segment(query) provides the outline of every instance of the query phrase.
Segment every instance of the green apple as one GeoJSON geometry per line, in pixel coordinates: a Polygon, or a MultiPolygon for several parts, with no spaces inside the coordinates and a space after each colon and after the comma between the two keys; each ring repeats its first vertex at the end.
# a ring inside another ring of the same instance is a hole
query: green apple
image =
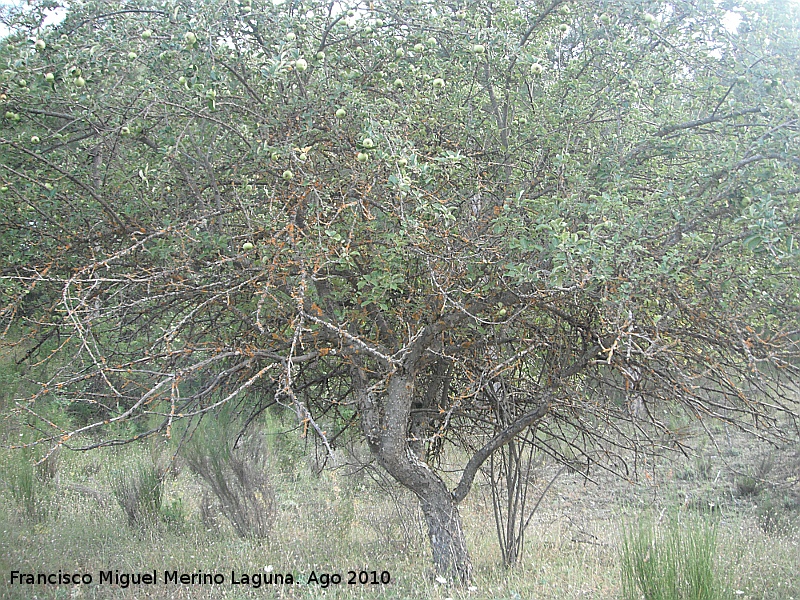
{"type": "Polygon", "coordinates": [[[275,161],[279,160],[280,156],[278,152],[272,152],[271,155],[271,160],[275,161]]]}
{"type": "Polygon", "coordinates": [[[336,117],[341,119],[345,117],[347,113],[345,109],[344,108],[340,108],[336,110],[335,115],[336,117]]]}
{"type": "Polygon", "coordinates": [[[5,118],[8,120],[14,120],[15,114],[15,113],[11,111],[7,111],[5,114],[5,118]]]}
{"type": "Polygon", "coordinates": [[[0,186],[0,192],[4,192],[3,193],[7,192],[9,188],[8,187],[8,186],[3,185],[5,186],[0,186]]]}
{"type": "Polygon", "coordinates": [[[485,46],[481,44],[474,44],[472,48],[472,52],[476,54],[483,54],[485,51],[485,46]]]}
{"type": "Polygon", "coordinates": [[[134,52],[132,51],[127,54],[129,60],[134,60],[137,58],[137,54],[134,52]]]}
{"type": "Polygon", "coordinates": [[[437,45],[438,43],[435,37],[429,37],[426,41],[427,44],[432,47],[437,45]]]}
{"type": "Polygon", "coordinates": [[[291,170],[285,170],[282,175],[282,178],[287,181],[291,180],[293,178],[293,174],[291,170]]]}
{"type": "Polygon", "coordinates": [[[543,73],[544,69],[544,68],[541,64],[537,63],[533,63],[530,68],[530,71],[532,75],[537,76],[541,75],[543,73]]]}
{"type": "Polygon", "coordinates": [[[611,18],[609,14],[608,13],[604,13],[600,15],[600,21],[605,25],[606,25],[610,24],[611,20],[611,18]]]}
{"type": "Polygon", "coordinates": [[[356,157],[357,161],[362,163],[367,161],[369,157],[368,153],[359,152],[356,157]]]}
{"type": "Polygon", "coordinates": [[[316,60],[321,61],[322,61],[325,59],[326,55],[324,51],[320,51],[316,53],[316,60]]]}
{"type": "Polygon", "coordinates": [[[296,34],[293,32],[288,32],[285,37],[286,40],[291,42],[296,40],[296,34]]]}
{"type": "Polygon", "coordinates": [[[375,145],[373,140],[371,138],[367,137],[362,140],[362,146],[369,149],[374,148],[375,145]]]}
{"type": "Polygon", "coordinates": [[[559,25],[559,31],[563,33],[567,31],[568,29],[568,25],[564,23],[563,23],[559,25]]]}
{"type": "Polygon", "coordinates": [[[308,68],[308,64],[306,60],[302,58],[298,58],[295,63],[295,67],[298,72],[302,72],[306,70],[308,68]]]}
{"type": "Polygon", "coordinates": [[[26,87],[27,85],[27,81],[24,79],[19,79],[17,82],[18,86],[21,87],[26,87]]]}
{"type": "Polygon", "coordinates": [[[152,30],[148,29],[143,31],[142,30],[141,37],[144,39],[149,39],[151,38],[153,34],[152,30]]]}
{"type": "Polygon", "coordinates": [[[408,161],[405,157],[401,157],[397,162],[398,164],[401,168],[407,166],[408,162],[408,161]]]}
{"type": "Polygon", "coordinates": [[[425,50],[425,46],[421,43],[418,43],[414,45],[414,48],[415,52],[420,53],[424,51],[425,50]]]}
{"type": "Polygon", "coordinates": [[[205,96],[210,99],[215,99],[217,95],[216,90],[212,89],[208,89],[210,90],[207,90],[205,96]]]}
{"type": "Polygon", "coordinates": [[[741,75],[737,77],[737,82],[741,84],[743,84],[747,82],[748,81],[746,76],[745,75],[741,75]]]}
{"type": "Polygon", "coordinates": [[[187,79],[185,76],[180,76],[178,80],[178,83],[186,88],[188,80],[187,79]]]}
{"type": "Polygon", "coordinates": [[[43,39],[39,39],[35,42],[35,46],[36,50],[40,51],[45,49],[46,47],[46,43],[43,39]]]}
{"type": "Polygon", "coordinates": [[[378,18],[379,19],[376,19],[374,23],[375,27],[379,28],[384,26],[384,22],[382,19],[378,18]]]}
{"type": "Polygon", "coordinates": [[[131,131],[129,127],[127,126],[123,126],[120,130],[121,135],[126,137],[130,135],[131,131]]]}
{"type": "Polygon", "coordinates": [[[307,154],[303,152],[302,152],[298,154],[298,160],[302,161],[306,161],[307,159],[307,154]]]}
{"type": "Polygon", "coordinates": [[[643,18],[646,23],[651,24],[655,22],[656,20],[655,16],[649,13],[645,13],[643,18]]]}
{"type": "Polygon", "coordinates": [[[396,78],[393,83],[393,86],[397,88],[400,88],[404,87],[404,83],[402,79],[400,78],[396,78]]]}
{"type": "Polygon", "coordinates": [[[397,48],[395,52],[395,56],[398,58],[401,58],[405,56],[405,51],[402,49],[404,48],[397,48]]]}
{"type": "Polygon", "coordinates": [[[185,43],[189,46],[193,46],[197,41],[197,37],[196,37],[195,33],[191,32],[186,32],[184,35],[184,39],[185,43]]]}
{"type": "Polygon", "coordinates": [[[40,139],[38,136],[34,135],[31,138],[30,142],[34,144],[38,144],[40,143],[40,139]]]}
{"type": "Polygon", "coordinates": [[[441,78],[435,78],[432,83],[433,87],[437,89],[441,89],[444,87],[445,83],[443,79],[441,78]]]}
{"type": "Polygon", "coordinates": [[[51,72],[49,72],[45,74],[45,79],[46,81],[51,83],[54,82],[55,78],[54,74],[51,72]]]}
{"type": "Polygon", "coordinates": [[[788,108],[792,108],[793,107],[793,103],[792,99],[788,98],[785,98],[782,103],[784,107],[788,108]]]}
{"type": "Polygon", "coordinates": [[[86,83],[85,79],[81,76],[78,76],[74,81],[75,86],[79,88],[85,87],[86,83]]]}
{"type": "Polygon", "coordinates": [[[54,187],[51,183],[47,182],[44,185],[44,186],[48,191],[52,191],[54,188],[54,187]]]}
{"type": "Polygon", "coordinates": [[[242,246],[242,250],[246,252],[251,250],[255,247],[254,246],[251,242],[245,242],[242,246]]]}

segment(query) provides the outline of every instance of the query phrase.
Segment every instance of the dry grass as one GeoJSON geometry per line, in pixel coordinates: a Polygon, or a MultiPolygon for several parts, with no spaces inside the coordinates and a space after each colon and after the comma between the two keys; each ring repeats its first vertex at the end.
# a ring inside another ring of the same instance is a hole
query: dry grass
{"type": "MultiPolygon", "coordinates": [[[[7,599],[54,598],[320,598],[321,587],[305,584],[310,573],[339,572],[346,582],[347,570],[388,571],[393,579],[390,585],[349,586],[345,583],[325,589],[325,598],[454,598],[618,599],[621,595],[619,562],[622,527],[646,511],[656,515],[665,510],[692,511],[713,505],[718,523],[718,564],[724,578],[728,597],[755,600],[800,599],[800,536],[791,504],[780,505],[788,526],[772,530],[759,525],[760,496],[742,498],[735,493],[736,477],[728,463],[734,458],[741,472],[758,457],[758,452],[703,459],[676,476],[673,463],[651,464],[650,478],[637,485],[604,478],[593,484],[574,474],[561,476],[544,499],[530,525],[520,563],[510,570],[502,567],[494,529],[489,490],[478,484],[462,509],[475,567],[473,590],[437,583],[431,570],[423,524],[412,496],[384,481],[330,471],[317,475],[301,461],[290,462],[285,470],[274,475],[277,516],[272,534],[264,539],[241,539],[224,518],[219,529],[207,528],[200,519],[202,485],[187,469],[176,479],[165,479],[162,506],[182,507],[144,530],[128,528],[123,510],[113,502],[99,501],[111,495],[113,475],[121,465],[148,458],[146,449],[131,447],[83,455],[62,455],[57,476],[49,479],[60,505],[52,518],[33,523],[5,492],[0,515],[0,596],[7,599]],[[263,574],[271,566],[274,573],[292,572],[303,585],[253,588],[242,585],[205,586],[155,585],[123,589],[112,586],[8,586],[10,570],[89,572],[112,569],[129,572],[177,570],[223,573],[230,583],[230,572],[263,574]]],[[[789,480],[783,488],[772,486],[774,497],[788,497],[794,489],[790,472],[780,460],[770,475],[789,480]]],[[[543,489],[557,466],[545,465],[536,485],[543,489]]]]}

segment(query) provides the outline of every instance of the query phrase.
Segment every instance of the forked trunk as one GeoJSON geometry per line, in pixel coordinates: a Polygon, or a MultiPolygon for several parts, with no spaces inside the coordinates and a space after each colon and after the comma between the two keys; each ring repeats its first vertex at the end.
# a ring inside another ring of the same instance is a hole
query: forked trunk
{"type": "Polygon", "coordinates": [[[371,450],[383,468],[394,478],[418,497],[427,523],[434,564],[438,574],[466,583],[470,578],[472,569],[456,500],[440,477],[412,451],[409,433],[411,402],[414,388],[414,374],[394,374],[389,380],[383,402],[378,402],[368,391],[361,396],[362,426],[371,450]]]}

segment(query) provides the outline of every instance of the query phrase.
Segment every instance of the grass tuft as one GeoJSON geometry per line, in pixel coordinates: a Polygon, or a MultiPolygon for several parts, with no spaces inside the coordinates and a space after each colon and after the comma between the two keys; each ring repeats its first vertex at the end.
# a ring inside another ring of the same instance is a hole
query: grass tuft
{"type": "Polygon", "coordinates": [[[621,565],[623,599],[628,600],[639,600],[643,597],[647,600],[719,600],[722,596],[722,589],[715,572],[714,558],[716,554],[716,543],[717,533],[715,523],[699,518],[680,520],[676,517],[669,518],[665,523],[655,524],[645,517],[623,531],[621,565]]]}

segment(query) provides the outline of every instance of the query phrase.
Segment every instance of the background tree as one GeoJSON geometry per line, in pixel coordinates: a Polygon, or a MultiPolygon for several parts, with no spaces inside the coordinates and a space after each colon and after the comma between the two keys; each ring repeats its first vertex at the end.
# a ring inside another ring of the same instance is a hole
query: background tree
{"type": "Polygon", "coordinates": [[[378,463],[421,500],[437,570],[467,581],[472,571],[458,510],[484,460],[523,431],[545,452],[585,473],[596,465],[626,475],[638,453],[684,450],[676,422],[716,420],[772,440],[797,435],[796,409],[789,385],[797,373],[798,248],[797,35],[795,6],[776,2],[726,8],[707,1],[677,3],[611,1],[431,4],[423,1],[362,4],[204,0],[72,3],[57,25],[43,24],[58,2],[42,1],[3,14],[12,32],[3,42],[2,235],[5,345],[26,349],[26,360],[50,360],[50,376],[15,408],[39,429],[39,444],[85,449],[171,432],[176,420],[199,418],[230,402],[255,415],[273,402],[285,405],[331,454],[339,436],[359,431],[378,463]],[[435,460],[446,442],[468,450],[468,458],[454,488],[435,460]]]}

